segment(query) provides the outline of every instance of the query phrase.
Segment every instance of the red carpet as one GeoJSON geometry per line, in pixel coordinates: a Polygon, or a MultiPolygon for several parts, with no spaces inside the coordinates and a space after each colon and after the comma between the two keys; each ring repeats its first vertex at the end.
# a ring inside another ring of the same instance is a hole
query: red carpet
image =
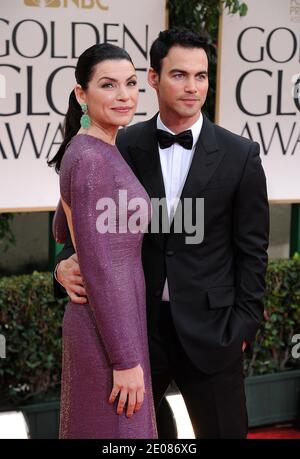
{"type": "Polygon", "coordinates": [[[296,430],[289,426],[283,425],[285,426],[270,426],[250,429],[247,438],[250,439],[300,439],[300,430],[296,430]]]}

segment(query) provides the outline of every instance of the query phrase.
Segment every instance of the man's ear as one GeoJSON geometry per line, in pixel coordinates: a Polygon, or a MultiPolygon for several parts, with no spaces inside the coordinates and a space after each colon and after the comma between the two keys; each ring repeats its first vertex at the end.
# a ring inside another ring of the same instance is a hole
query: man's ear
{"type": "Polygon", "coordinates": [[[86,97],[85,92],[82,88],[81,85],[77,84],[76,85],[74,89],[75,94],[77,101],[80,105],[84,103],[86,103],[86,97]]]}
{"type": "Polygon", "coordinates": [[[151,67],[150,67],[148,71],[148,82],[151,87],[156,90],[158,89],[159,80],[159,76],[157,72],[151,67]]]}

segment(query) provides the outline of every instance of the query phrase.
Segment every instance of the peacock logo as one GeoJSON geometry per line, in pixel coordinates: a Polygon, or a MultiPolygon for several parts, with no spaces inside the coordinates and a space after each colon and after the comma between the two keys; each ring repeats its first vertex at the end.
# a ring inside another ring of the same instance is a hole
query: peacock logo
{"type": "Polygon", "coordinates": [[[102,10],[108,10],[108,6],[103,4],[103,0],[24,0],[24,6],[39,7],[43,6],[47,7],[56,8],[62,7],[66,8],[72,5],[78,8],[87,9],[91,9],[97,7],[102,10]]]}

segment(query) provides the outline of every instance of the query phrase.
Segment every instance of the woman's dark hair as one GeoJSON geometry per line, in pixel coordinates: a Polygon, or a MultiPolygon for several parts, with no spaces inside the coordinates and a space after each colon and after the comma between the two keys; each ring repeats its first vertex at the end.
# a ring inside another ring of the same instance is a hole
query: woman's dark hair
{"type": "MultiPolygon", "coordinates": [[[[129,55],[123,48],[110,44],[96,44],[85,50],[78,59],[75,71],[75,78],[77,83],[85,90],[87,89],[89,83],[93,77],[94,67],[99,63],[106,60],[127,60],[133,64],[133,63],[129,55]]],[[[74,90],[70,93],[69,104],[64,123],[64,138],[57,153],[48,163],[49,166],[55,166],[55,170],[59,172],[61,162],[66,148],[71,139],[77,133],[80,128],[80,120],[82,113],[81,108],[76,98],[74,90]]]]}
{"type": "Polygon", "coordinates": [[[175,46],[180,46],[186,48],[198,48],[203,49],[207,54],[208,47],[207,40],[200,34],[184,27],[173,27],[175,28],[168,29],[159,33],[158,37],[156,39],[152,44],[150,51],[150,64],[151,66],[159,76],[161,72],[161,63],[162,59],[166,57],[170,49],[175,46]]]}

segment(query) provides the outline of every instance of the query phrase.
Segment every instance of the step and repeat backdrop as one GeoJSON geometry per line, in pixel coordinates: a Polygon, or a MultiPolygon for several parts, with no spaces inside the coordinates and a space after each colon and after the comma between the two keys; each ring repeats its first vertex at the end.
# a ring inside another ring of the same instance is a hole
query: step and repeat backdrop
{"type": "Polygon", "coordinates": [[[140,98],[137,112],[133,122],[142,121],[153,115],[157,110],[156,95],[146,82],[150,47],[160,30],[166,29],[166,0],[1,0],[0,9],[0,211],[23,211],[54,210],[59,199],[58,178],[53,169],[47,166],[46,161],[55,154],[62,139],[62,127],[70,92],[75,85],[74,70],[79,55],[87,48],[96,43],[109,42],[125,48],[130,54],[137,69],[140,92],[140,98]]]}
{"type": "Polygon", "coordinates": [[[274,202],[300,202],[300,0],[247,0],[248,12],[245,17],[231,16],[224,14],[220,22],[218,94],[217,99],[217,121],[221,126],[259,142],[261,149],[261,157],[267,177],[269,199],[274,202]]]}
{"type": "MultiPolygon", "coordinates": [[[[157,109],[156,97],[146,80],[150,46],[160,30],[166,29],[166,0],[1,0],[0,15],[0,211],[54,210],[58,200],[58,177],[46,164],[47,159],[54,155],[62,139],[62,127],[69,94],[75,83],[74,68],[78,57],[84,49],[97,42],[110,42],[126,48],[132,57],[137,69],[140,89],[140,102],[133,122],[141,121],[153,115],[157,109]]],[[[261,156],[267,178],[269,198],[271,202],[300,202],[300,0],[247,0],[248,14],[244,17],[223,14],[220,22],[217,105],[217,122],[224,127],[257,141],[261,147],[261,156]]]]}

